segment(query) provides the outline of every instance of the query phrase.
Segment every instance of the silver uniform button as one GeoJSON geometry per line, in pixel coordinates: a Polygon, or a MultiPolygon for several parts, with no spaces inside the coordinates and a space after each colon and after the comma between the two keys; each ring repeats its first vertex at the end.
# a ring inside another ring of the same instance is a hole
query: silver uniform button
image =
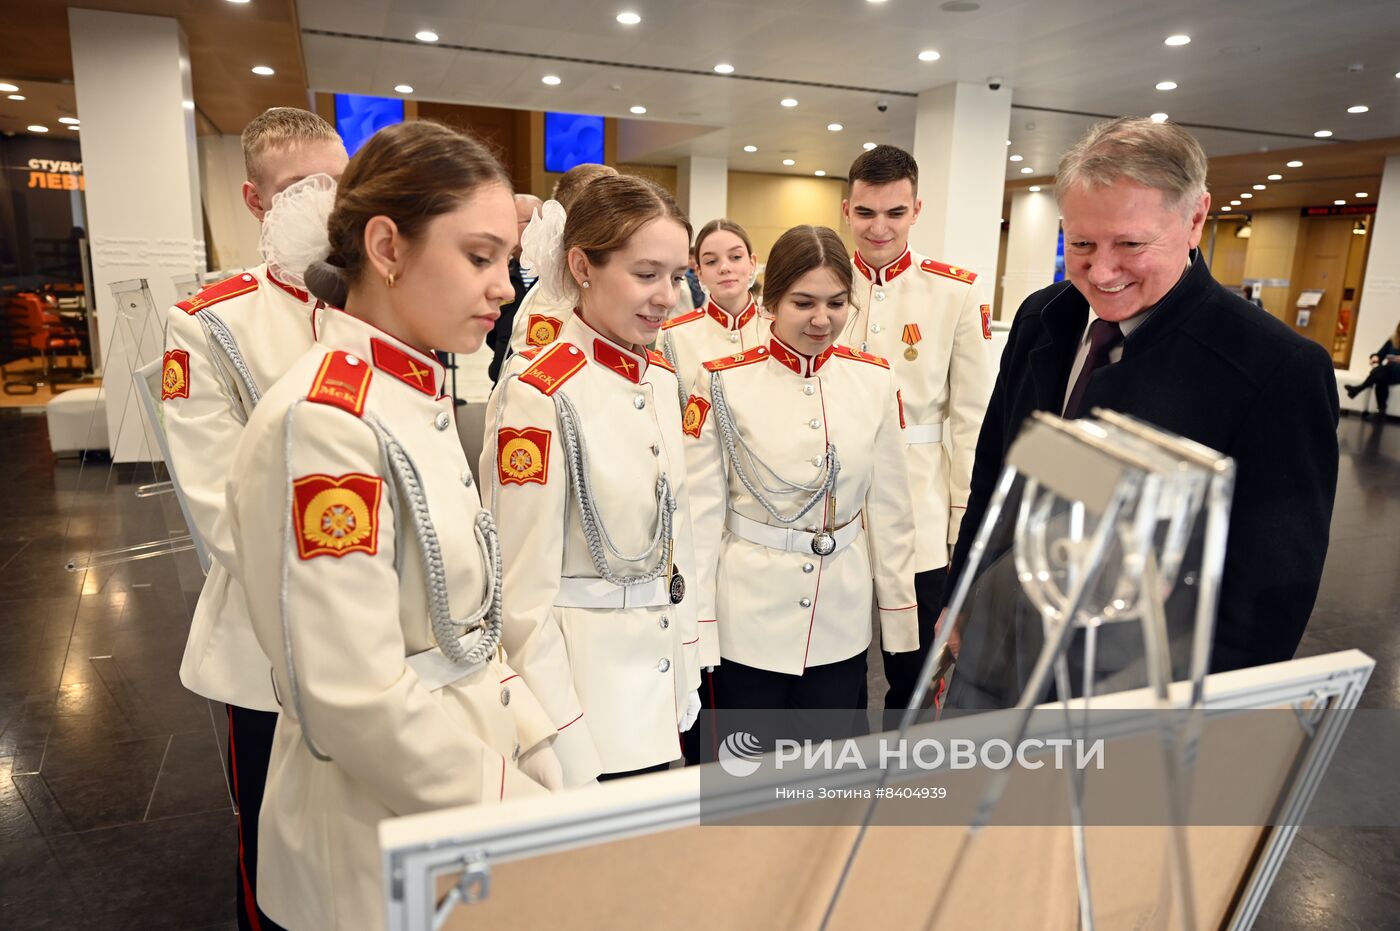
{"type": "Polygon", "coordinates": [[[670,624],[668,617],[663,615],[659,621],[659,625],[662,630],[668,629],[670,624]]]}
{"type": "Polygon", "coordinates": [[[660,448],[658,444],[653,443],[650,448],[653,455],[655,456],[659,456],[660,448]]]}
{"type": "Polygon", "coordinates": [[[519,760],[521,750],[520,745],[517,741],[514,746],[512,757],[512,761],[514,762],[519,760]]]}
{"type": "Polygon", "coordinates": [[[823,457],[813,457],[811,462],[814,467],[820,467],[823,463],[823,457]]]}
{"type": "Polygon", "coordinates": [[[886,296],[885,292],[881,290],[876,290],[874,295],[877,301],[881,301],[885,300],[886,296]]]}
{"type": "Polygon", "coordinates": [[[437,413],[434,423],[436,428],[441,431],[446,429],[450,426],[451,420],[450,416],[446,411],[437,413]]]}
{"type": "Polygon", "coordinates": [[[805,563],[802,568],[803,573],[811,573],[814,569],[814,565],[811,563],[805,563]]]}
{"type": "Polygon", "coordinates": [[[860,352],[868,352],[868,343],[863,341],[860,345],[860,352]]]}
{"type": "Polygon", "coordinates": [[[469,469],[463,471],[461,479],[465,487],[472,487],[474,479],[472,474],[469,469]]]}
{"type": "Polygon", "coordinates": [[[737,333],[730,333],[729,338],[730,342],[738,342],[739,336],[737,333]]]}
{"type": "Polygon", "coordinates": [[[804,386],[804,395],[811,396],[815,394],[815,386],[808,384],[804,386]]]}
{"type": "Polygon", "coordinates": [[[877,334],[881,332],[883,328],[881,324],[877,323],[871,326],[871,332],[877,334]]]}
{"type": "Polygon", "coordinates": [[[819,419],[814,418],[808,422],[809,427],[815,430],[821,428],[821,423],[819,419]]]}
{"type": "Polygon", "coordinates": [[[511,696],[509,687],[503,687],[501,690],[500,699],[503,706],[509,706],[511,696]]]}
{"type": "Polygon", "coordinates": [[[646,400],[644,396],[640,395],[636,395],[634,398],[634,407],[639,410],[645,409],[646,404],[646,400]]]}
{"type": "Polygon", "coordinates": [[[350,366],[357,366],[360,364],[360,360],[355,356],[347,354],[346,359],[346,364],[350,366]]]}
{"type": "Polygon", "coordinates": [[[812,599],[804,597],[799,602],[800,606],[804,608],[810,608],[812,604],[812,599]]]}
{"type": "Polygon", "coordinates": [[[657,665],[657,667],[659,672],[664,673],[668,672],[671,667],[671,661],[666,658],[662,658],[657,665]]]}
{"type": "Polygon", "coordinates": [[[245,274],[242,276],[242,280],[247,281],[252,281],[253,277],[249,274],[245,274]]]}
{"type": "Polygon", "coordinates": [[[570,345],[569,347],[569,351],[571,355],[577,355],[579,351],[576,346],[570,345]]]}

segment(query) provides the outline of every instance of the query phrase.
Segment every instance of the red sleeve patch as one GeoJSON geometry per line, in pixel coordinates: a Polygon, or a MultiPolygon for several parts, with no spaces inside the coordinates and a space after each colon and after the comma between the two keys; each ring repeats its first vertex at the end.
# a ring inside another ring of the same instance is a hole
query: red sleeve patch
{"type": "Polygon", "coordinates": [[[293,484],[294,495],[293,518],[297,525],[298,555],[304,560],[324,555],[340,558],[351,552],[362,552],[372,556],[377,553],[378,513],[383,487],[383,478],[360,473],[353,473],[335,477],[324,474],[313,474],[296,479],[293,484]]]}
{"type": "Polygon", "coordinates": [[[256,291],[259,286],[258,278],[250,273],[243,273],[213,284],[200,291],[195,297],[180,302],[175,305],[189,314],[194,314],[207,307],[240,295],[256,291]]]}
{"type": "Polygon", "coordinates": [[[362,416],[372,372],[371,367],[359,358],[343,351],[334,351],[325,356],[315,378],[307,399],[311,401],[337,407],[356,416],[362,416]]]}
{"type": "Polygon", "coordinates": [[[711,406],[709,402],[696,395],[691,395],[683,414],[683,432],[692,437],[699,438],[711,406]]]}
{"type": "Polygon", "coordinates": [[[529,345],[540,347],[553,343],[558,337],[562,324],[559,319],[544,314],[531,314],[528,320],[526,338],[529,345]]]}
{"type": "Polygon", "coordinates": [[[175,349],[167,351],[163,357],[161,400],[189,397],[189,354],[186,350],[175,349]]]}
{"type": "Polygon", "coordinates": [[[670,364],[663,354],[654,350],[648,349],[647,352],[648,363],[656,365],[674,374],[675,370],[670,364]]]}
{"type": "Polygon", "coordinates": [[[991,306],[984,304],[980,306],[980,313],[983,336],[985,340],[992,340],[991,319],[991,306]]]}
{"type": "Polygon", "coordinates": [[[537,428],[503,428],[498,433],[498,472],[501,485],[537,483],[542,485],[547,484],[549,450],[551,439],[550,431],[537,428]]]}

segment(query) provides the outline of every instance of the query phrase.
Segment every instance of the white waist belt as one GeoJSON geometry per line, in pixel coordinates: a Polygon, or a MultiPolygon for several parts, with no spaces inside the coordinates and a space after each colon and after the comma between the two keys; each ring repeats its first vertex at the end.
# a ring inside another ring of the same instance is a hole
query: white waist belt
{"type": "Polygon", "coordinates": [[[669,580],[664,576],[646,583],[621,587],[601,578],[562,578],[558,594],[554,602],[554,606],[602,609],[615,609],[666,606],[670,605],[669,580]]]}
{"type": "MultiPolygon", "coordinates": [[[[812,545],[815,533],[774,526],[748,518],[730,509],[726,519],[726,528],[740,539],[773,549],[810,554],[815,552],[812,545]]],[[[830,532],[835,544],[833,552],[837,552],[849,545],[860,536],[862,528],[859,516],[838,529],[830,532]]]]}
{"type": "MultiPolygon", "coordinates": [[[[436,691],[456,682],[483,668],[490,659],[470,664],[460,664],[446,657],[439,646],[429,650],[405,657],[406,664],[413,669],[425,687],[432,691],[436,691]]],[[[475,631],[459,639],[464,647],[472,646],[479,634],[475,631]],[[471,643],[467,642],[469,638],[473,639],[471,643]]]]}
{"type": "Polygon", "coordinates": [[[942,440],[943,425],[941,421],[937,423],[922,425],[907,425],[902,432],[906,445],[918,445],[938,443],[942,440]]]}

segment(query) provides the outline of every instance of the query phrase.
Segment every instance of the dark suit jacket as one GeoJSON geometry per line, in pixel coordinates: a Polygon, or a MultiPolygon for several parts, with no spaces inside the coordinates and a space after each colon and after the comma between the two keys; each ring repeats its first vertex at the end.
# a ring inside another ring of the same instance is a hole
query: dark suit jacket
{"type": "Polygon", "coordinates": [[[493,357],[488,366],[488,374],[491,381],[496,383],[508,351],[515,315],[521,301],[528,290],[523,281],[519,259],[511,258],[508,265],[510,280],[514,290],[514,297],[512,301],[500,307],[500,316],[486,338],[486,343],[493,353],[493,357]]]}
{"type": "MultiPolygon", "coordinates": [[[[1093,372],[1082,410],[1102,407],[1124,412],[1234,457],[1237,470],[1211,669],[1220,671],[1286,660],[1293,656],[1314,605],[1325,558],[1338,471],[1338,400],[1332,360],[1323,348],[1215,282],[1198,252],[1184,277],[1124,343],[1121,361],[1093,372]]],[[[1025,418],[1033,411],[1061,412],[1071,366],[1088,319],[1088,302],[1067,280],[1030,295],[1017,312],[977,446],[968,508],[950,569],[950,583],[958,578],[1009,448],[1025,418]]]]}

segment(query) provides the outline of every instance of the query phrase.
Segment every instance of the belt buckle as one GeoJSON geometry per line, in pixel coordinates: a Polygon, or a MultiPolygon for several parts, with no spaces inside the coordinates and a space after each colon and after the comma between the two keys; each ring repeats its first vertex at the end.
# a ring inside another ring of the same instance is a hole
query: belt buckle
{"type": "Polygon", "coordinates": [[[820,556],[827,556],[834,552],[836,546],[836,542],[833,534],[825,530],[813,534],[810,545],[813,553],[820,556]]]}

